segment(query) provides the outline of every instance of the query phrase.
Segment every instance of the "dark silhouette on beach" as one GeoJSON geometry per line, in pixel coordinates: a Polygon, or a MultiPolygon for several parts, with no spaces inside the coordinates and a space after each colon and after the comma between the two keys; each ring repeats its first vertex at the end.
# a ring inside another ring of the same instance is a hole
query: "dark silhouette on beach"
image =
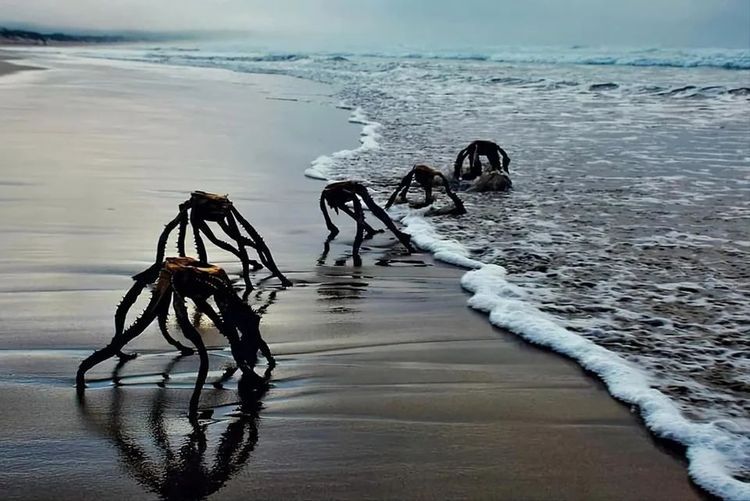
{"type": "Polygon", "coordinates": [[[449,182],[443,173],[426,165],[416,164],[407,175],[403,177],[399,185],[390,197],[385,206],[386,210],[397,201],[407,202],[406,196],[413,180],[425,191],[425,199],[423,204],[415,206],[418,208],[432,204],[434,200],[432,192],[436,177],[439,183],[444,187],[446,194],[453,202],[455,207],[452,213],[458,215],[466,213],[463,203],[457,195],[451,190],[449,182]]]}
{"type": "Polygon", "coordinates": [[[207,252],[202,236],[203,234],[218,247],[234,255],[241,261],[246,291],[254,289],[249,277],[250,269],[257,270],[264,266],[286,286],[292,286],[291,282],[281,273],[275,263],[269,249],[260,235],[235,207],[228,197],[201,191],[191,192],[191,198],[179,205],[179,214],[167,224],[158,240],[157,251],[153,269],[159,269],[165,256],[165,249],[170,233],[179,226],[177,243],[179,256],[186,257],[185,244],[187,225],[191,226],[199,261],[208,262],[207,252]],[[216,236],[207,224],[214,221],[235,243],[236,247],[216,236]],[[260,258],[260,263],[249,258],[246,247],[254,248],[260,258]],[[243,236],[239,226],[248,234],[243,236]]]}
{"type": "MultiPolygon", "coordinates": [[[[363,238],[371,238],[377,233],[383,232],[384,230],[375,230],[366,222],[362,205],[362,201],[378,219],[380,219],[405,247],[409,253],[414,252],[411,242],[411,237],[398,229],[385,211],[375,203],[364,184],[354,181],[342,181],[329,184],[322,191],[319,202],[329,233],[326,242],[326,250],[330,241],[338,235],[339,229],[333,224],[327,210],[326,205],[337,212],[342,211],[356,221],[356,234],[353,246],[353,258],[355,266],[361,266],[359,251],[363,238]],[[352,202],[352,208],[347,207],[348,202],[352,202]]],[[[324,251],[323,260],[328,251],[324,251]]]]}
{"type": "Polygon", "coordinates": [[[478,157],[484,156],[490,164],[491,170],[502,171],[509,175],[508,167],[510,163],[510,158],[502,148],[492,141],[480,140],[475,140],[458,153],[454,166],[454,179],[472,180],[478,177],[482,174],[482,164],[478,157]],[[467,156],[469,159],[470,167],[470,171],[462,174],[463,164],[467,156]],[[499,157],[502,156],[502,164],[499,157]]]}
{"type": "Polygon", "coordinates": [[[188,257],[167,258],[155,277],[152,268],[138,275],[136,282],[124,297],[115,314],[115,335],[108,345],[95,352],[80,364],[77,374],[76,382],[79,393],[85,389],[85,373],[98,364],[116,355],[123,361],[133,357],[122,352],[122,348],[140,334],[157,318],[164,338],[179,349],[182,354],[187,354],[191,351],[172,338],[165,327],[171,301],[180,328],[185,336],[197,349],[200,359],[200,368],[190,403],[189,414],[192,419],[196,419],[200,394],[207,377],[209,363],[207,351],[199,332],[189,320],[186,299],[190,298],[198,311],[206,315],[229,341],[233,358],[248,381],[255,380],[257,384],[265,384],[265,380],[254,372],[259,349],[267,360],[269,369],[275,367],[275,361],[266,342],[261,337],[259,328],[260,316],[234,292],[231,282],[224,271],[220,268],[188,257]],[[144,288],[154,282],[149,304],[143,312],[128,328],[124,328],[125,318],[128,311],[144,288]],[[218,312],[207,302],[212,296],[218,308],[218,312]]]}

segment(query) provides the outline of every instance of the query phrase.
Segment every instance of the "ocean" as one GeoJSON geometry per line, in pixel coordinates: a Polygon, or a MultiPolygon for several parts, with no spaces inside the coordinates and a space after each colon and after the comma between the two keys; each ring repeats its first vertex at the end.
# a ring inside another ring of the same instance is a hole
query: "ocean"
{"type": "MultiPolygon", "coordinates": [[[[602,379],[613,396],[633,406],[652,433],[685,446],[691,478],[711,493],[731,499],[750,499],[750,50],[696,49],[622,49],[579,47],[513,48],[458,52],[399,51],[383,52],[280,52],[264,47],[228,43],[98,50],[74,50],[79,55],[164,64],[222,68],[242,72],[283,74],[332,84],[339,106],[352,111],[350,121],[362,125],[361,145],[314,159],[299,172],[319,180],[360,179],[382,203],[414,163],[425,163],[450,172],[457,152],[474,139],[493,139],[508,152],[514,189],[507,193],[460,193],[469,214],[458,217],[436,215],[441,211],[398,206],[391,212],[405,224],[418,246],[435,254],[436,258],[468,268],[461,285],[471,294],[468,306],[489,313],[489,321],[531,342],[565,354],[602,379]]],[[[439,194],[438,207],[448,200],[439,194]]]]}

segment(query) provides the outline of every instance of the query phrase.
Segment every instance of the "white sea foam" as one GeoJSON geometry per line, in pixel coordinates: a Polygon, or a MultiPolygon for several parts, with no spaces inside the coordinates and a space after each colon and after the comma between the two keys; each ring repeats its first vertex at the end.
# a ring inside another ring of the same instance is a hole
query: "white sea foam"
{"type": "Polygon", "coordinates": [[[436,234],[433,228],[424,218],[417,214],[413,214],[403,217],[402,222],[407,226],[405,231],[412,236],[412,242],[420,248],[429,251],[438,259],[448,263],[467,268],[479,268],[484,264],[470,258],[468,250],[459,241],[442,239],[436,234]]]}
{"type": "Polygon", "coordinates": [[[338,151],[330,155],[324,155],[320,156],[311,162],[311,166],[304,172],[305,176],[315,179],[324,180],[330,180],[335,178],[335,174],[332,169],[343,160],[350,160],[366,152],[380,148],[378,141],[380,136],[378,130],[382,127],[380,123],[368,119],[361,108],[355,108],[349,118],[349,122],[364,125],[360,134],[360,146],[355,149],[347,149],[338,151]]]}
{"type": "Polygon", "coordinates": [[[686,419],[671,399],[652,387],[649,377],[635,366],[618,355],[566,329],[563,322],[540,310],[527,299],[530,295],[522,288],[509,282],[504,267],[492,264],[485,264],[469,257],[470,251],[458,241],[443,239],[417,210],[404,215],[403,209],[392,213],[403,216],[401,220],[415,245],[434,254],[435,258],[448,263],[472,269],[461,278],[462,287],[474,295],[467,302],[471,308],[487,313],[492,324],[510,331],[530,342],[553,350],[575,360],[583,367],[599,376],[605,383],[613,396],[638,408],[648,428],[659,437],[677,442],[686,447],[686,454],[689,461],[689,472],[694,481],[710,492],[727,499],[750,500],[750,485],[732,477],[736,465],[747,465],[750,460],[750,438],[728,430],[720,422],[698,423],[686,419]]]}
{"type": "Polygon", "coordinates": [[[304,171],[304,175],[313,179],[324,180],[328,180],[331,174],[330,173],[331,169],[335,164],[336,158],[342,158],[352,150],[342,150],[329,155],[321,155],[311,162],[311,166],[304,171]]]}

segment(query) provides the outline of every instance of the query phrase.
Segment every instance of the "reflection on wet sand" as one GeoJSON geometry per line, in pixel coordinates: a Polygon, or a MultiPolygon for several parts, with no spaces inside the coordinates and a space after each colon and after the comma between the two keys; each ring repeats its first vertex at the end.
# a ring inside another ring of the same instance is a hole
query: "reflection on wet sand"
{"type": "MultiPolygon", "coordinates": [[[[258,440],[257,422],[262,405],[261,401],[269,386],[258,387],[240,380],[238,387],[239,402],[234,403],[235,409],[222,417],[192,425],[187,417],[166,414],[168,395],[163,387],[154,392],[145,426],[142,420],[126,419],[126,392],[120,385],[112,389],[109,410],[93,412],[87,405],[83,396],[79,401],[79,409],[86,424],[113,444],[127,473],[144,488],[166,500],[182,500],[203,499],[219,490],[246,465],[258,440]],[[219,435],[210,432],[225,426],[219,435]],[[174,431],[183,428],[190,431],[174,431]]],[[[165,369],[166,374],[180,357],[175,357],[165,369]]],[[[141,416],[136,410],[133,416],[141,416]]],[[[212,409],[206,414],[214,414],[212,409]]]]}
{"type": "Polygon", "coordinates": [[[318,273],[322,281],[317,286],[318,300],[327,305],[329,311],[333,313],[352,313],[360,310],[356,306],[356,301],[363,299],[364,293],[370,283],[366,280],[369,278],[359,271],[354,271],[342,275],[323,272],[318,273]]]}
{"type": "Polygon", "coordinates": [[[390,267],[427,267],[432,265],[421,260],[417,259],[407,259],[389,258],[385,257],[377,260],[375,264],[379,266],[390,267]]]}
{"type": "MultiPolygon", "coordinates": [[[[323,251],[316,262],[320,266],[326,265],[326,261],[331,247],[330,243],[332,238],[328,237],[324,242],[323,247],[323,251]]],[[[344,266],[346,261],[346,256],[335,261],[337,266],[344,266]]]]}
{"type": "MultiPolygon", "coordinates": [[[[316,273],[320,281],[316,285],[319,301],[323,302],[328,306],[328,310],[333,313],[349,313],[361,311],[355,306],[357,301],[364,298],[364,294],[374,276],[362,272],[356,268],[341,269],[337,262],[335,267],[324,266],[325,258],[328,251],[328,245],[326,241],[326,249],[321,257],[316,268],[316,273]]],[[[387,253],[376,259],[374,265],[384,267],[409,268],[420,268],[433,266],[420,259],[406,258],[391,252],[387,253]]]]}

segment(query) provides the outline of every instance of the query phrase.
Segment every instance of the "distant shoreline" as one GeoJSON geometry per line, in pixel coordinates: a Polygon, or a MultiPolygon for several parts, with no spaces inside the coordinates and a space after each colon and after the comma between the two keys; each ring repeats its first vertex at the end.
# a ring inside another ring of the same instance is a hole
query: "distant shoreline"
{"type": "Polygon", "coordinates": [[[0,27],[0,45],[44,46],[48,45],[71,44],[106,43],[121,43],[135,40],[125,36],[117,35],[86,35],[82,34],[78,35],[58,32],[52,33],[43,33],[36,31],[16,29],[11,29],[0,27]]]}
{"type": "Polygon", "coordinates": [[[107,33],[103,32],[86,33],[41,31],[29,29],[11,29],[0,25],[0,46],[30,46],[34,47],[43,46],[96,45],[157,42],[190,40],[201,36],[202,34],[190,32],[175,32],[171,33],[143,32],[134,31],[107,33]]]}

